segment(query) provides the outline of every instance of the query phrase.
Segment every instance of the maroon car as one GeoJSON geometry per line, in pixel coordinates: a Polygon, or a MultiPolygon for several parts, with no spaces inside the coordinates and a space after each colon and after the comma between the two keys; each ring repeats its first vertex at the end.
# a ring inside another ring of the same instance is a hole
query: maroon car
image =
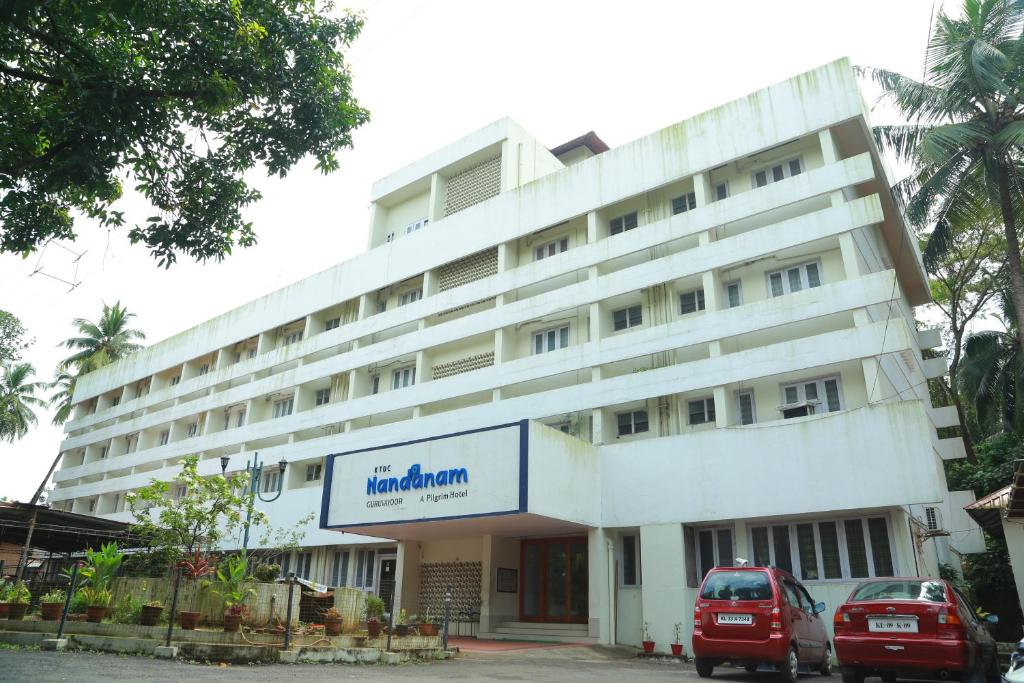
{"type": "Polygon", "coordinates": [[[826,609],[824,603],[815,603],[806,589],[787,571],[773,567],[723,568],[711,569],[704,580],[695,605],[692,645],[698,674],[702,677],[710,677],[715,666],[727,663],[744,666],[749,671],[755,671],[762,663],[776,666],[786,681],[796,681],[799,667],[810,667],[825,675],[831,674],[831,651],[827,631],[819,615],[826,609]]]}
{"type": "Polygon", "coordinates": [[[862,582],[834,614],[835,645],[837,657],[843,668],[844,683],[862,683],[866,675],[880,675],[884,681],[894,681],[898,675],[926,676],[946,680],[951,678],[965,681],[1000,680],[995,641],[987,631],[986,620],[978,617],[968,600],[950,583],[942,579],[912,577],[908,578],[878,578],[862,582]]]}

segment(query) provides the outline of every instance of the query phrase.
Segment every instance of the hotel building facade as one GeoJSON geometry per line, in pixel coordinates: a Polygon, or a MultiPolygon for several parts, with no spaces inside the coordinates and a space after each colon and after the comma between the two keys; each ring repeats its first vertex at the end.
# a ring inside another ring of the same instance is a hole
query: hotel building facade
{"type": "Polygon", "coordinates": [[[453,615],[477,636],[639,644],[645,626],[665,651],[679,623],[688,644],[697,585],[708,568],[744,560],[789,568],[832,612],[861,577],[932,574],[960,553],[984,550],[978,529],[961,510],[973,495],[947,490],[942,461],[965,455],[960,438],[939,438],[937,429],[957,424],[954,409],[930,405],[927,380],[945,373],[945,361],[922,353],[940,345],[940,331],[917,326],[913,310],[930,299],[915,239],[894,203],[852,68],[842,59],[610,150],[593,132],[550,150],[507,118],[485,127],[373,184],[368,252],[173,336],[79,380],[50,504],[66,510],[127,520],[123,495],[155,478],[173,480],[183,458],[198,454],[201,474],[240,471],[255,452],[267,464],[260,487],[277,501],[260,505],[277,525],[292,525],[313,511],[301,549],[287,557],[287,568],[315,582],[376,592],[411,614],[437,616],[450,589],[453,615]]]}

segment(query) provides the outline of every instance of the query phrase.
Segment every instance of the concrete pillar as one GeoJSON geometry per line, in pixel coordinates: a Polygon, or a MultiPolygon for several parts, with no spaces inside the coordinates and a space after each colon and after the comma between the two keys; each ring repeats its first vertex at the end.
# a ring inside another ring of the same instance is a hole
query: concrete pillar
{"type": "Polygon", "coordinates": [[[1004,531],[1013,576],[1017,591],[1019,604],[1024,608],[1024,521],[1017,519],[1007,519],[1003,517],[1002,522],[1002,527],[1004,531]]]}
{"type": "Polygon", "coordinates": [[[588,637],[598,638],[600,644],[613,645],[614,625],[613,613],[616,585],[614,579],[614,553],[610,547],[610,540],[604,529],[600,528],[588,529],[588,637]]]}
{"type": "Polygon", "coordinates": [[[723,428],[735,423],[735,407],[730,395],[725,386],[716,386],[713,390],[713,396],[715,405],[716,423],[716,428],[723,428]]]}
{"type": "Polygon", "coordinates": [[[436,270],[429,270],[424,272],[422,288],[424,297],[435,295],[438,291],[438,280],[436,270]]]}
{"type": "Polygon", "coordinates": [[[591,211],[587,213],[587,243],[596,243],[599,239],[599,216],[597,211],[591,211]]]}
{"type": "Polygon", "coordinates": [[[859,277],[864,274],[859,262],[856,244],[852,232],[840,234],[839,241],[846,279],[851,279],[859,277]]]}
{"type": "Polygon", "coordinates": [[[447,179],[439,173],[434,173],[431,177],[431,183],[428,208],[428,218],[431,224],[443,218],[447,187],[447,179]]]}
{"type": "MultiPolygon", "coordinates": [[[[400,540],[397,545],[395,580],[391,623],[397,623],[398,611],[405,606],[403,602],[403,586],[405,578],[405,557],[407,549],[407,542],[400,540]]],[[[375,575],[375,581],[379,583],[380,577],[375,575]]]]}
{"type": "Polygon", "coordinates": [[[711,184],[710,183],[710,174],[706,172],[694,174],[693,178],[696,207],[702,207],[711,204],[713,200],[711,184]]]}
{"type": "Polygon", "coordinates": [[[864,376],[868,404],[884,399],[884,391],[877,376],[880,371],[878,360],[874,357],[861,359],[864,376]]]}
{"type": "Polygon", "coordinates": [[[656,643],[656,651],[668,653],[674,638],[675,624],[680,623],[684,632],[688,618],[692,622],[692,603],[687,600],[686,589],[685,556],[687,551],[684,541],[683,527],[679,524],[655,524],[640,527],[642,602],[642,615],[650,636],[656,643]]]}
{"type": "Polygon", "coordinates": [[[481,574],[480,617],[479,632],[491,633],[497,625],[492,602],[492,597],[494,587],[491,583],[495,580],[496,570],[494,563],[494,536],[486,533],[482,538],[481,563],[482,561],[481,574]]]}
{"type": "Polygon", "coordinates": [[[499,328],[494,331],[494,352],[495,364],[502,363],[512,359],[513,350],[513,335],[508,332],[505,328],[499,328]]]}

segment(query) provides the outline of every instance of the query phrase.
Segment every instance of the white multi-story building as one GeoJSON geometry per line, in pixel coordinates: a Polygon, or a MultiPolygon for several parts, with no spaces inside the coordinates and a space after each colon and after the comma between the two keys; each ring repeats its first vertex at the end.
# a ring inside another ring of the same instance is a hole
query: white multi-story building
{"type": "Polygon", "coordinates": [[[645,623],[662,650],[672,641],[675,623],[689,634],[696,587],[709,567],[746,560],[790,568],[831,610],[862,576],[936,573],[936,554],[925,547],[942,532],[940,510],[960,510],[960,495],[951,506],[941,461],[964,455],[960,439],[938,438],[937,429],[957,423],[952,408],[931,408],[926,381],[945,372],[944,360],[921,355],[941,342],[938,331],[918,329],[912,310],[930,299],[915,240],[895,206],[850,65],[840,60],[610,150],[592,133],[550,150],[509,120],[495,122],[375,183],[368,252],[217,317],[79,380],[52,501],[65,509],[124,519],[123,495],[155,478],[172,479],[184,457],[197,453],[204,474],[241,470],[256,451],[267,464],[262,489],[281,498],[262,506],[279,526],[318,513],[289,569],[318,582],[381,591],[411,613],[439,612],[443,592],[452,588],[455,615],[484,635],[540,634],[637,644],[645,623]],[[289,464],[282,476],[270,475],[281,458],[289,464]]]}

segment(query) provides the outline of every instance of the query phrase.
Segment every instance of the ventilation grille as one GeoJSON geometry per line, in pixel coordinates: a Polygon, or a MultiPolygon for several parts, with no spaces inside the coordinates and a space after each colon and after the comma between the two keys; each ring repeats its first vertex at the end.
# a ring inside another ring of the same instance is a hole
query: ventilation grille
{"type": "Polygon", "coordinates": [[[435,380],[453,376],[494,365],[494,351],[487,352],[439,364],[433,366],[432,371],[432,376],[435,380]]]}
{"type": "Polygon", "coordinates": [[[479,620],[480,596],[482,585],[482,562],[447,562],[445,563],[422,563],[420,567],[419,614],[421,619],[426,620],[429,611],[430,620],[436,621],[445,614],[446,593],[451,590],[451,599],[448,607],[453,619],[460,614],[462,622],[475,622],[479,620]]]}
{"type": "Polygon", "coordinates": [[[496,247],[469,256],[459,260],[438,267],[438,286],[440,292],[497,274],[498,256],[498,251],[496,247]]]}
{"type": "Polygon", "coordinates": [[[444,215],[448,216],[499,194],[500,188],[500,175],[501,157],[498,155],[462,172],[448,178],[444,215]]]}
{"type": "Polygon", "coordinates": [[[483,299],[466,304],[437,313],[438,318],[455,314],[464,310],[472,308],[485,303],[493,302],[495,298],[491,298],[483,299]]]}

